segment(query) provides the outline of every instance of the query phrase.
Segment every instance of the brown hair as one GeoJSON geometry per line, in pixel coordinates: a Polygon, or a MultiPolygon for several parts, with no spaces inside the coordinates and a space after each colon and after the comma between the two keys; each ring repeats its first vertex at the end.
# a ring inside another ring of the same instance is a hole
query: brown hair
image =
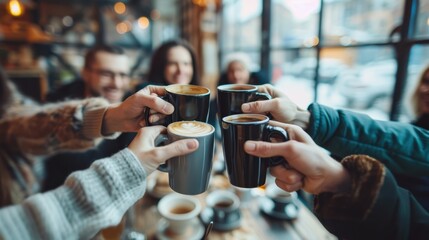
{"type": "Polygon", "coordinates": [[[98,45],[92,48],[86,53],[85,58],[84,68],[87,69],[91,68],[91,64],[95,61],[95,57],[98,52],[106,52],[119,55],[125,55],[125,52],[121,47],[109,45],[98,45]]]}
{"type": "Polygon", "coordinates": [[[199,85],[199,78],[197,65],[197,61],[195,52],[189,43],[185,41],[180,39],[175,39],[177,40],[172,40],[165,42],[160,46],[156,50],[153,54],[148,75],[148,82],[158,85],[169,85],[165,78],[164,74],[164,70],[167,64],[167,55],[169,50],[174,47],[181,46],[188,50],[191,56],[192,60],[193,75],[190,84],[193,85],[199,85]]]}
{"type": "Polygon", "coordinates": [[[413,110],[416,115],[416,116],[420,116],[422,114],[420,109],[419,108],[419,100],[420,102],[419,93],[419,89],[423,82],[424,82],[426,74],[427,75],[429,75],[429,66],[427,66],[423,71],[420,76],[415,88],[411,96],[411,105],[413,110]]]}

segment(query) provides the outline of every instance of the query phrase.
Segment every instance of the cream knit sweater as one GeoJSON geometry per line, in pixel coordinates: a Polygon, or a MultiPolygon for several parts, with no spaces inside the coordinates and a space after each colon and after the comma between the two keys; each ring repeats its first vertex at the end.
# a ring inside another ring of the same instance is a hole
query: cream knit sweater
{"type": "Polygon", "coordinates": [[[69,176],[63,186],[49,192],[32,196],[21,204],[0,209],[0,239],[18,239],[22,240],[29,239],[88,239],[94,236],[99,230],[112,225],[118,224],[126,210],[144,195],[146,174],[144,162],[140,162],[134,154],[128,149],[124,149],[111,157],[99,160],[93,163],[89,169],[82,171],[76,172],[69,176]]]}

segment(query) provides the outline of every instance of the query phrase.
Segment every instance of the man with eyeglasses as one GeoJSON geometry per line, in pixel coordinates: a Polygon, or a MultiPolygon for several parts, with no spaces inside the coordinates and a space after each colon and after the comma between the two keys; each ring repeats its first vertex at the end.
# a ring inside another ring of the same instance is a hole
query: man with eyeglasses
{"type": "Polygon", "coordinates": [[[60,87],[56,90],[48,94],[46,99],[50,102],[55,102],[70,99],[80,99],[90,97],[96,97],[100,96],[105,98],[111,103],[116,103],[122,101],[130,86],[130,79],[129,75],[130,69],[130,65],[128,57],[122,48],[115,46],[101,45],[93,48],[88,51],[85,57],[85,61],[83,69],[80,74],[82,78],[60,87]]]}
{"type": "MultiPolygon", "coordinates": [[[[116,46],[104,45],[100,45],[92,48],[86,53],[84,66],[81,72],[81,78],[62,86],[48,94],[46,98],[48,102],[55,102],[76,99],[82,99],[90,97],[103,97],[111,103],[117,103],[121,102],[128,92],[130,88],[130,63],[128,57],[123,49],[116,46]]],[[[82,170],[88,168],[94,160],[107,157],[128,146],[135,134],[133,133],[122,133],[118,138],[111,140],[105,139],[95,147],[84,152],[63,153],[52,156],[45,161],[45,166],[46,172],[44,178],[44,183],[43,190],[48,190],[53,189],[61,185],[69,174],[77,170],[82,170]]]]}

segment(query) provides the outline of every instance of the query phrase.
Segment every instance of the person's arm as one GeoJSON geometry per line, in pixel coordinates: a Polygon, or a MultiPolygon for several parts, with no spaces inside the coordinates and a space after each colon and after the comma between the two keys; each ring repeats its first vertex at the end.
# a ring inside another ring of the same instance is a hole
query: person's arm
{"type": "Polygon", "coordinates": [[[269,112],[276,121],[298,125],[308,132],[317,144],[329,151],[340,159],[351,154],[366,154],[376,158],[383,162],[392,172],[406,175],[421,176],[426,176],[429,171],[429,160],[426,155],[429,149],[429,131],[424,130],[405,123],[386,121],[377,121],[372,119],[367,115],[345,110],[338,110],[315,103],[311,104],[307,110],[299,107],[294,103],[284,94],[270,85],[266,84],[258,87],[258,91],[268,93],[274,98],[270,100],[259,101],[243,104],[241,109],[246,113],[264,113],[269,112]]]}
{"type": "Polygon", "coordinates": [[[16,106],[11,108],[6,116],[0,120],[0,142],[9,150],[15,152],[22,152],[32,154],[49,154],[59,150],[84,149],[95,145],[95,139],[104,135],[101,132],[103,120],[108,104],[104,99],[97,98],[66,102],[57,104],[49,104],[42,106],[16,106]]]}
{"type": "Polygon", "coordinates": [[[353,154],[364,154],[369,155],[383,162],[392,172],[406,175],[421,176],[427,176],[429,171],[429,161],[428,157],[429,145],[429,131],[415,127],[409,124],[389,121],[378,121],[373,119],[366,115],[344,110],[338,110],[315,103],[307,107],[311,114],[309,124],[306,130],[316,143],[341,158],[353,154]]]}
{"type": "Polygon", "coordinates": [[[352,185],[350,191],[337,193],[323,193],[315,196],[315,213],[327,229],[338,237],[346,239],[426,239],[429,234],[429,214],[415,199],[410,192],[398,186],[393,176],[388,169],[384,167],[382,163],[365,155],[353,155],[342,160],[342,164],[350,174],[352,185]]]}
{"type": "Polygon", "coordinates": [[[276,123],[276,126],[282,126],[289,134],[290,140],[286,142],[276,143],[257,141],[246,141],[245,146],[245,152],[260,157],[282,156],[287,163],[288,168],[281,164],[270,168],[271,174],[276,178],[275,182],[278,186],[286,191],[295,191],[302,189],[317,196],[315,200],[315,211],[322,222],[332,233],[345,239],[426,239],[429,232],[429,214],[412,196],[409,192],[399,187],[390,173],[382,163],[366,155],[351,155],[339,162],[329,156],[326,151],[320,149],[304,130],[294,125],[276,123]]]}
{"type": "Polygon", "coordinates": [[[118,223],[125,212],[135,201],[142,197],[145,190],[145,180],[146,174],[136,158],[129,150],[125,149],[110,158],[97,161],[87,170],[74,173],[68,177],[63,186],[45,194],[39,194],[32,196],[22,204],[4,208],[0,210],[0,234],[5,240],[10,239],[88,239],[93,236],[101,229],[118,223]]]}
{"type": "Polygon", "coordinates": [[[13,239],[91,239],[100,229],[118,224],[126,210],[144,195],[146,177],[160,165],[172,157],[187,154],[198,148],[198,142],[194,139],[180,140],[165,146],[155,147],[154,143],[155,139],[161,132],[165,131],[165,127],[159,126],[143,128],[128,147],[111,157],[94,162],[89,169],[76,172],[70,175],[63,186],[47,193],[34,195],[21,204],[0,209],[0,237],[6,240],[13,239]]]}

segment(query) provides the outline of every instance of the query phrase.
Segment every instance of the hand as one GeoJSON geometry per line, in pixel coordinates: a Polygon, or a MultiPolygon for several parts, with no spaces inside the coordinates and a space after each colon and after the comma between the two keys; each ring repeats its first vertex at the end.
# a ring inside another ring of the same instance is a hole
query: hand
{"type": "Polygon", "coordinates": [[[154,171],[159,165],[163,164],[167,160],[173,157],[183,155],[190,153],[194,151],[198,148],[199,144],[196,139],[187,139],[179,140],[167,145],[163,146],[155,147],[155,141],[156,137],[160,135],[161,133],[166,131],[166,127],[162,126],[152,126],[143,128],[139,131],[137,135],[128,147],[139,159],[146,171],[147,175],[154,171]]]}
{"type": "Polygon", "coordinates": [[[141,90],[129,97],[123,102],[118,105],[109,107],[105,115],[103,122],[103,134],[108,135],[117,132],[135,132],[147,125],[144,120],[144,111],[147,106],[160,114],[159,114],[151,116],[151,121],[157,121],[161,117],[158,115],[163,114],[167,115],[173,113],[174,109],[173,105],[165,101],[157,96],[165,94],[165,88],[162,86],[158,86],[150,85],[141,90]]]}
{"type": "Polygon", "coordinates": [[[324,192],[338,192],[347,191],[351,186],[349,174],[341,164],[329,156],[322,148],[318,147],[310,137],[306,134],[304,130],[297,126],[285,124],[277,123],[277,126],[281,126],[289,133],[290,141],[279,143],[273,143],[258,141],[247,141],[245,144],[245,151],[249,154],[261,157],[265,157],[282,156],[288,164],[288,168],[281,164],[271,168],[271,173],[276,179],[276,183],[280,188],[290,192],[302,189],[310,193],[317,194],[324,192]]]}
{"type": "Polygon", "coordinates": [[[245,113],[259,113],[264,114],[268,112],[273,116],[274,120],[282,122],[287,123],[295,124],[305,129],[306,129],[309,123],[310,113],[306,110],[300,108],[294,103],[284,94],[280,91],[276,89],[270,84],[266,84],[264,85],[258,86],[258,91],[268,93],[274,98],[269,100],[264,100],[246,103],[242,105],[242,111],[245,113]]]}

